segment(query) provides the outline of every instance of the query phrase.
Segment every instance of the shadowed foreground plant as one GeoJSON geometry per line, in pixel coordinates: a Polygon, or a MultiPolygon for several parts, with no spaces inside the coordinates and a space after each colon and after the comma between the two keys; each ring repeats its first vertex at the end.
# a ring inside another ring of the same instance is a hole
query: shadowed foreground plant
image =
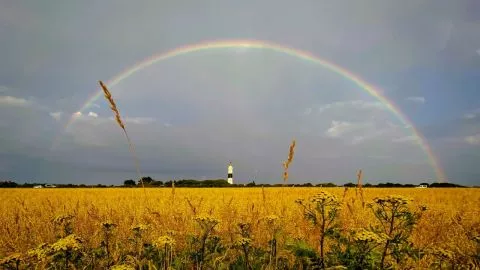
{"type": "Polygon", "coordinates": [[[277,243],[278,237],[281,231],[281,226],[279,217],[275,215],[269,215],[264,218],[267,226],[267,231],[268,231],[270,235],[269,246],[270,250],[269,252],[268,267],[271,268],[276,269],[277,267],[277,243]]]}
{"type": "Polygon", "coordinates": [[[63,215],[58,215],[53,218],[52,221],[54,225],[55,230],[57,233],[56,237],[59,239],[67,236],[73,233],[73,221],[75,217],[74,215],[69,214],[65,214],[63,215]]]}
{"type": "Polygon", "coordinates": [[[200,249],[197,253],[196,251],[195,259],[200,269],[202,269],[205,258],[206,245],[207,241],[208,238],[213,231],[215,227],[219,222],[216,218],[210,216],[202,215],[203,216],[198,216],[194,218],[194,219],[200,227],[201,231],[200,232],[200,236],[198,240],[200,244],[200,249]]]}
{"type": "Polygon", "coordinates": [[[106,221],[108,222],[104,222],[101,224],[103,235],[103,240],[101,244],[103,248],[104,248],[108,263],[110,266],[111,256],[111,241],[113,234],[113,230],[118,226],[114,223],[110,222],[106,221]]]}
{"type": "Polygon", "coordinates": [[[325,238],[333,236],[334,232],[338,225],[335,222],[338,212],[340,209],[340,204],[337,197],[327,192],[322,191],[318,194],[312,197],[309,202],[305,202],[304,200],[300,199],[296,200],[296,203],[302,207],[303,211],[304,217],[320,230],[320,237],[319,241],[320,249],[320,267],[325,269],[325,238]]]}
{"type": "Polygon", "coordinates": [[[242,222],[238,224],[240,238],[235,241],[234,243],[234,247],[236,247],[240,249],[243,253],[244,257],[244,269],[250,269],[249,255],[252,241],[251,236],[251,224],[242,222]]]}
{"type": "Polygon", "coordinates": [[[341,265],[345,266],[349,269],[377,269],[380,262],[381,256],[379,249],[385,241],[385,235],[363,229],[359,230],[352,230],[349,235],[339,234],[334,235],[336,240],[328,254],[329,262],[333,265],[341,265]]]}
{"type": "Polygon", "coordinates": [[[374,203],[368,205],[372,210],[380,225],[375,228],[376,231],[385,235],[386,239],[383,249],[380,265],[382,269],[385,267],[385,259],[390,256],[398,263],[404,259],[406,255],[413,255],[413,245],[409,240],[414,227],[417,223],[426,207],[422,206],[415,213],[408,208],[409,200],[401,196],[392,195],[394,196],[379,197],[375,198],[374,203]]]}
{"type": "Polygon", "coordinates": [[[70,269],[71,264],[75,265],[79,262],[83,255],[82,251],[83,247],[83,239],[73,234],[59,240],[48,247],[48,251],[51,255],[52,262],[60,262],[64,259],[64,265],[65,269],[70,269]]]}
{"type": "Polygon", "coordinates": [[[163,268],[168,270],[171,266],[173,262],[175,240],[170,236],[166,235],[160,237],[152,243],[158,250],[162,259],[163,268]]]}

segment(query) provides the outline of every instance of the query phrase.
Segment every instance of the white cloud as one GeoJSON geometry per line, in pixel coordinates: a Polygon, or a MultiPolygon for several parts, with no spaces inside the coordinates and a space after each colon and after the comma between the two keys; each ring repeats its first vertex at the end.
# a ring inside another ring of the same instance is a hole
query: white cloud
{"type": "Polygon", "coordinates": [[[479,108],[477,109],[476,109],[465,114],[463,116],[464,119],[473,119],[479,116],[480,114],[480,108],[479,108]]]}
{"type": "Polygon", "coordinates": [[[127,123],[138,124],[149,124],[155,122],[155,118],[147,117],[127,117],[123,120],[127,123]]]}
{"type": "Polygon", "coordinates": [[[88,116],[96,118],[98,118],[98,114],[94,112],[90,112],[89,111],[88,116]]]}
{"type": "Polygon", "coordinates": [[[50,112],[49,115],[53,118],[58,121],[60,120],[63,113],[59,111],[57,112],[50,112]]]}
{"type": "MultiPolygon", "coordinates": [[[[330,127],[325,133],[328,137],[333,137],[331,138],[340,137],[355,130],[357,130],[362,129],[368,126],[371,126],[371,123],[356,123],[344,121],[337,121],[333,120],[330,127]]],[[[361,136],[357,136],[353,139],[356,140],[360,140],[361,136]]]]}
{"type": "Polygon", "coordinates": [[[412,97],[407,97],[406,100],[416,103],[421,104],[425,104],[426,100],[425,97],[417,96],[410,96],[412,97]]]}
{"type": "Polygon", "coordinates": [[[83,115],[79,110],[77,113],[76,111],[73,115],[73,117],[76,117],[77,118],[82,116],[83,115]]]}
{"type": "Polygon", "coordinates": [[[392,139],[392,142],[398,143],[409,142],[415,142],[417,141],[417,137],[413,135],[409,135],[411,136],[406,136],[392,139]]]}
{"type": "Polygon", "coordinates": [[[0,96],[0,104],[15,106],[28,106],[32,104],[32,102],[28,100],[11,96],[0,96]]]}
{"type": "Polygon", "coordinates": [[[465,142],[469,143],[467,144],[476,145],[480,145],[480,133],[475,135],[465,137],[465,142]]]}
{"type": "Polygon", "coordinates": [[[330,109],[339,108],[344,108],[349,107],[357,109],[372,109],[387,110],[387,108],[381,102],[377,101],[370,101],[356,100],[353,100],[349,101],[340,101],[322,105],[318,109],[318,113],[322,113],[330,109]]]}

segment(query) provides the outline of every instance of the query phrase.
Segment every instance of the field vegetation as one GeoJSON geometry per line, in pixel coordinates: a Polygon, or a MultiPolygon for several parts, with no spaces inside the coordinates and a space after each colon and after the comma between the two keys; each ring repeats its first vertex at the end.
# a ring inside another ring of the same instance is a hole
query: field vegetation
{"type": "Polygon", "coordinates": [[[347,269],[379,269],[383,268],[410,269],[472,269],[480,267],[480,190],[475,188],[397,188],[323,188],[319,187],[231,188],[173,188],[126,188],[0,189],[0,262],[5,269],[109,269],[347,269]]]}

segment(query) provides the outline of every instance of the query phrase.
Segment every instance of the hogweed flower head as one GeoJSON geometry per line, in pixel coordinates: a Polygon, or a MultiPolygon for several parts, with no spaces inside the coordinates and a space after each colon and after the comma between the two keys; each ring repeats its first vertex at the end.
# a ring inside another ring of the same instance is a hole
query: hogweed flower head
{"type": "Polygon", "coordinates": [[[50,246],[46,243],[43,243],[41,244],[35,248],[28,251],[27,252],[27,256],[35,258],[40,261],[41,261],[45,260],[51,251],[51,250],[50,246]]]}
{"type": "Polygon", "coordinates": [[[376,197],[373,201],[377,204],[387,206],[396,206],[407,205],[411,200],[402,196],[396,195],[388,195],[390,196],[380,197],[376,197]]]}
{"type": "Polygon", "coordinates": [[[321,192],[313,196],[310,200],[313,203],[320,204],[324,204],[337,203],[338,201],[337,197],[334,195],[324,191],[321,191],[321,192]]]}
{"type": "Polygon", "coordinates": [[[63,214],[55,216],[52,220],[54,223],[60,225],[69,222],[71,222],[75,216],[70,214],[63,214]]]}
{"type": "Polygon", "coordinates": [[[276,215],[269,215],[264,218],[267,223],[267,224],[271,225],[275,225],[279,220],[279,217],[276,215]]]}
{"type": "Polygon", "coordinates": [[[138,233],[139,234],[148,230],[150,227],[149,225],[141,224],[137,224],[139,225],[135,225],[131,227],[131,229],[134,233],[138,233]]]}
{"type": "Polygon", "coordinates": [[[216,226],[219,222],[219,220],[211,216],[207,215],[201,215],[194,218],[194,220],[203,228],[201,229],[209,230],[216,226]]]}
{"type": "Polygon", "coordinates": [[[50,247],[53,252],[66,251],[77,251],[81,249],[82,247],[83,239],[82,239],[74,234],[71,234],[66,237],[59,240],[50,246],[50,247]]]}
{"type": "Polygon", "coordinates": [[[234,246],[236,247],[240,247],[249,246],[251,244],[252,240],[252,239],[246,237],[242,237],[238,239],[234,242],[234,246]]]}
{"type": "Polygon", "coordinates": [[[158,248],[162,248],[166,246],[173,246],[175,245],[175,241],[172,237],[165,235],[166,236],[161,236],[154,241],[153,244],[158,248]]]}
{"type": "Polygon", "coordinates": [[[353,237],[353,240],[357,242],[374,243],[380,244],[385,242],[387,238],[387,236],[383,234],[377,234],[373,232],[365,230],[361,230],[361,231],[356,232],[353,237]]]}

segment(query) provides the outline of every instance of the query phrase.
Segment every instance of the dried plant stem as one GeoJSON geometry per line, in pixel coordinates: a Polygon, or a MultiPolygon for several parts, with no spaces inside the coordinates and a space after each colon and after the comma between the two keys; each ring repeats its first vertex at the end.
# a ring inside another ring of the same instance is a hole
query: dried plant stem
{"type": "Polygon", "coordinates": [[[110,92],[106,86],[102,81],[98,81],[103,90],[105,98],[106,98],[110,105],[111,110],[112,110],[115,116],[115,119],[117,123],[121,128],[123,131],[129,145],[129,149],[133,157],[138,178],[141,183],[144,190],[145,196],[146,196],[145,186],[144,185],[143,180],[141,176],[139,162],[138,158],[136,154],[135,148],[130,138],[127,133],[125,125],[121,118],[119,111],[115,102],[110,92]]]}
{"type": "Polygon", "coordinates": [[[288,179],[288,169],[291,162],[293,161],[295,148],[296,142],[294,138],[289,148],[289,154],[287,159],[288,160],[283,163],[284,170],[284,174],[283,176],[284,180],[284,184],[286,184],[288,179]]]}
{"type": "Polygon", "coordinates": [[[363,171],[360,169],[357,174],[357,187],[360,193],[360,195],[362,203],[362,207],[366,206],[365,205],[364,201],[363,192],[362,185],[363,187],[362,181],[363,171]]]}

